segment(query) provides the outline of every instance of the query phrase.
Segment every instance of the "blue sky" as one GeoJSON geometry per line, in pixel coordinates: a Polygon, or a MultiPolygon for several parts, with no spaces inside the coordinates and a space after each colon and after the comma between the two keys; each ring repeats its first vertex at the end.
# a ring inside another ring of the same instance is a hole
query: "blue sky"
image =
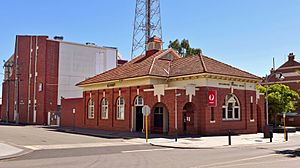
{"type": "MultiPolygon", "coordinates": [[[[203,49],[204,54],[216,59],[260,76],[266,75],[272,66],[272,59],[274,56],[277,67],[285,61],[289,52],[294,52],[296,55],[296,59],[300,57],[300,0],[221,0],[161,0],[161,9],[163,33],[163,38],[167,46],[169,40],[180,39],[185,38],[189,39],[191,46],[203,49]]],[[[94,42],[99,45],[118,47],[121,53],[125,59],[129,59],[130,55],[132,40],[135,0],[23,0],[8,0],[0,2],[0,56],[1,60],[6,60],[13,52],[16,34],[34,34],[47,35],[51,38],[56,35],[63,35],[66,41],[79,42],[79,43],[94,42]]],[[[2,73],[0,79],[2,81],[2,73]]]]}

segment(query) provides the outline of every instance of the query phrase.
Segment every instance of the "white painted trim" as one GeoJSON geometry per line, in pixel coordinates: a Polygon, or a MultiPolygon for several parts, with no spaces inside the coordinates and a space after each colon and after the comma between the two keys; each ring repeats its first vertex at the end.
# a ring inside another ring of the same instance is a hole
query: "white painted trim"
{"type": "MultiPolygon", "coordinates": [[[[287,81],[280,81],[272,82],[268,82],[268,84],[274,84],[287,83],[297,83],[300,81],[298,80],[291,80],[287,81]]],[[[264,84],[266,83],[261,83],[264,84]]]]}
{"type": "Polygon", "coordinates": [[[212,124],[216,123],[215,119],[214,121],[210,121],[211,125],[212,124]]]}
{"type": "Polygon", "coordinates": [[[250,122],[255,122],[255,120],[254,119],[250,119],[250,122]]]}
{"type": "MultiPolygon", "coordinates": [[[[186,88],[182,87],[167,87],[169,88],[165,88],[165,90],[176,90],[174,89],[181,90],[186,90],[186,88]]],[[[142,91],[146,92],[150,92],[155,90],[153,89],[145,89],[142,91]]],[[[196,88],[196,91],[199,91],[199,88],[196,88]]]]}

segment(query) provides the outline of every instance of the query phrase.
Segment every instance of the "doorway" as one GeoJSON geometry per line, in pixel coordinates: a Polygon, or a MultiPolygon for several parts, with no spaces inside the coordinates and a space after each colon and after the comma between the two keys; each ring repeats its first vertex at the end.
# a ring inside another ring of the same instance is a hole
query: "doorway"
{"type": "Polygon", "coordinates": [[[186,103],[183,109],[183,132],[186,134],[190,134],[194,132],[195,132],[194,123],[194,113],[195,105],[193,103],[189,102],[190,103],[186,103]]]}
{"type": "Polygon", "coordinates": [[[143,128],[143,119],[142,108],[144,107],[140,106],[136,106],[135,109],[136,107],[136,132],[142,132],[143,128]]]}
{"type": "Polygon", "coordinates": [[[164,104],[160,103],[154,107],[152,118],[153,116],[153,123],[152,121],[153,126],[152,131],[156,133],[162,133],[167,134],[169,129],[168,111],[167,110],[164,104]]]}
{"type": "Polygon", "coordinates": [[[144,117],[142,111],[142,109],[144,105],[144,101],[142,96],[136,96],[135,101],[134,99],[133,115],[133,130],[137,132],[142,132],[144,128],[144,117]]]}

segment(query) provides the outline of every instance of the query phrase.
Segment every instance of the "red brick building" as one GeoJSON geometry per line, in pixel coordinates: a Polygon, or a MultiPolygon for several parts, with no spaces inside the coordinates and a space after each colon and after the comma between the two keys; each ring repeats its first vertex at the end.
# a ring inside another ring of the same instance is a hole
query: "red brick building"
{"type": "MultiPolygon", "coordinates": [[[[289,53],[288,58],[289,59],[278,68],[276,69],[272,69],[270,74],[268,77],[269,85],[275,84],[276,83],[283,84],[288,86],[293,90],[300,94],[300,83],[299,85],[300,78],[300,74],[297,73],[297,71],[300,71],[300,64],[299,62],[295,60],[295,56],[293,53],[289,53]],[[284,77],[282,81],[278,79],[278,75],[282,75],[284,77]]],[[[287,124],[290,126],[300,126],[300,108],[298,108],[295,112],[287,114],[287,124]]]]}
{"type": "Polygon", "coordinates": [[[151,108],[151,113],[149,119],[150,132],[157,133],[174,134],[177,130],[179,134],[192,134],[213,135],[224,134],[231,130],[237,133],[255,133],[261,130],[264,125],[264,99],[259,97],[256,90],[256,86],[261,79],[256,76],[215,60],[203,55],[198,55],[182,58],[172,49],[162,50],[162,41],[156,37],[150,39],[148,44],[146,53],[121,66],[105,72],[76,84],[83,89],[83,99],[77,100],[62,100],[62,116],[65,117],[62,121],[62,126],[71,126],[72,112],[77,112],[72,116],[75,116],[75,126],[80,127],[119,131],[143,131],[145,127],[145,119],[142,113],[142,106],[147,105],[151,108]]]}
{"type": "Polygon", "coordinates": [[[295,55],[292,53],[291,52],[288,56],[288,61],[287,61],[278,68],[277,69],[273,69],[272,68],[271,73],[268,78],[269,80],[268,79],[270,85],[275,83],[279,83],[284,84],[288,86],[293,90],[294,90],[299,93],[300,93],[300,87],[299,83],[300,79],[300,74],[299,74],[296,72],[300,70],[300,64],[299,62],[295,60],[295,55]],[[284,78],[283,80],[279,80],[276,76],[276,75],[281,74],[285,77],[284,78]]]}
{"type": "Polygon", "coordinates": [[[17,122],[29,124],[49,124],[49,120],[56,120],[59,115],[60,109],[60,101],[61,97],[69,98],[82,97],[82,92],[79,88],[75,87],[76,83],[96,74],[100,73],[117,66],[117,58],[118,52],[116,48],[106,47],[100,47],[90,43],[84,44],[80,44],[63,41],[62,37],[54,39],[49,39],[48,36],[40,36],[18,35],[16,38],[14,53],[5,64],[5,77],[2,86],[2,104],[0,117],[2,121],[17,122]],[[55,115],[49,115],[50,113],[55,115]]]}

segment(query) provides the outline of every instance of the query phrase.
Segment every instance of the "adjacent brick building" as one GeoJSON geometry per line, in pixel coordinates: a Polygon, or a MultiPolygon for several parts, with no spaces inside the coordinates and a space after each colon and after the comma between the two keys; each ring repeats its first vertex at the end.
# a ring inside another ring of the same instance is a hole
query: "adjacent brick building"
{"type": "Polygon", "coordinates": [[[89,128],[118,131],[144,131],[145,127],[145,119],[142,113],[143,106],[148,105],[151,110],[149,121],[150,131],[157,133],[173,134],[177,132],[180,134],[191,134],[214,135],[227,134],[229,129],[236,133],[255,133],[262,130],[264,123],[264,99],[256,92],[256,85],[260,82],[260,78],[247,72],[238,69],[203,55],[196,55],[183,58],[178,55],[173,49],[162,50],[162,41],[156,37],[152,37],[148,43],[147,49],[146,53],[117,68],[110,70],[76,84],[83,89],[83,99],[76,100],[72,99],[66,99],[62,101],[62,114],[65,118],[62,119],[62,125],[89,128]],[[71,122],[73,115],[75,122],[71,122]]]}
{"type": "Polygon", "coordinates": [[[17,35],[16,40],[14,54],[5,62],[5,78],[2,87],[2,97],[1,120],[13,122],[19,120],[20,123],[33,124],[47,124],[49,120],[56,120],[59,115],[61,102],[61,98],[67,98],[82,97],[82,92],[75,84],[87,78],[115,67],[117,66],[117,60],[118,52],[116,48],[106,47],[99,47],[92,43],[80,44],[63,41],[63,37],[58,37],[54,39],[49,39],[48,36],[26,36],[17,35]],[[48,116],[49,111],[55,117],[48,116]]]}
{"type": "MultiPolygon", "coordinates": [[[[275,84],[276,83],[283,84],[288,86],[293,90],[300,94],[300,83],[299,85],[300,78],[300,74],[298,73],[300,70],[300,64],[297,60],[296,62],[295,56],[293,53],[289,53],[288,58],[289,59],[278,68],[276,69],[272,69],[270,74],[268,77],[269,85],[275,84]],[[278,79],[278,75],[282,75],[284,77],[282,80],[278,79]]],[[[298,106],[298,108],[295,112],[291,113],[287,113],[287,124],[290,126],[300,126],[300,109],[298,106]]]]}

